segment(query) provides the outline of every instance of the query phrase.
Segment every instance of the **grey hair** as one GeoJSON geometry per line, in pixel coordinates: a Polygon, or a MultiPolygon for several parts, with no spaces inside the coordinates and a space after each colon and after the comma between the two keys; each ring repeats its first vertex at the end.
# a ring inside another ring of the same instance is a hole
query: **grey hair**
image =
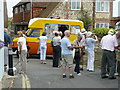
{"type": "Polygon", "coordinates": [[[84,36],[82,34],[78,33],[78,38],[82,38],[84,36]]]}

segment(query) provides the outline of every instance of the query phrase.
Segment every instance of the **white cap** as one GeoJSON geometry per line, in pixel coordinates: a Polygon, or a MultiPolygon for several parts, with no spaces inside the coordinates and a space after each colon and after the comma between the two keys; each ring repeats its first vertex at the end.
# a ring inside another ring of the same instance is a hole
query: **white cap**
{"type": "Polygon", "coordinates": [[[89,31],[88,33],[87,31],[87,37],[90,37],[92,34],[93,33],[89,31]]]}
{"type": "Polygon", "coordinates": [[[114,35],[114,30],[112,29],[111,28],[108,32],[109,35],[114,35]]]}

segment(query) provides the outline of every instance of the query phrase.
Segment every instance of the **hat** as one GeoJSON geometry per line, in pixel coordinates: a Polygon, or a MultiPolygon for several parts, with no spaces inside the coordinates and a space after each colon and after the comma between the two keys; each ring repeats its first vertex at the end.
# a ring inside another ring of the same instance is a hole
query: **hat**
{"type": "Polygon", "coordinates": [[[87,31],[87,37],[90,37],[92,34],[93,33],[89,31],[88,33],[87,31]]]}
{"type": "Polygon", "coordinates": [[[81,34],[86,34],[87,32],[84,27],[82,30],[81,28],[81,34]]]}
{"type": "Polygon", "coordinates": [[[114,34],[114,30],[112,29],[111,28],[108,32],[109,35],[113,35],[114,34]]]}

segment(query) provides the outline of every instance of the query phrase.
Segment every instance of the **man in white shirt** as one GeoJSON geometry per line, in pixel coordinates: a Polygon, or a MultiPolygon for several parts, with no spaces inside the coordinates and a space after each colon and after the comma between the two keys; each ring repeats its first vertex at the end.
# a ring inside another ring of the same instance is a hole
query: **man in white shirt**
{"type": "Polygon", "coordinates": [[[114,36],[113,35],[112,37],[113,33],[114,32],[110,31],[109,30],[108,35],[104,36],[101,41],[101,44],[102,48],[101,46],[102,50],[102,58],[101,73],[101,77],[102,79],[107,78],[106,73],[106,66],[109,62],[109,79],[116,79],[115,75],[114,77],[115,69],[115,58],[116,60],[115,55],[115,48],[118,48],[118,43],[114,36]]]}

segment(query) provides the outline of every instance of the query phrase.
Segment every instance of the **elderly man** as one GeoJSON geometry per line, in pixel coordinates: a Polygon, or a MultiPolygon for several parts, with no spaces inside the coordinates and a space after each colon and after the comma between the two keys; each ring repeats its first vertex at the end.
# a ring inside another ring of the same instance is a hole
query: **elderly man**
{"type": "Polygon", "coordinates": [[[12,41],[10,35],[6,34],[8,33],[8,29],[6,28],[4,28],[4,62],[5,70],[8,65],[8,47],[11,47],[12,45],[12,41]]]}
{"type": "Polygon", "coordinates": [[[106,77],[106,67],[107,63],[109,63],[109,79],[116,79],[115,75],[114,77],[115,70],[115,66],[116,64],[115,63],[116,59],[115,52],[115,48],[116,48],[120,47],[118,45],[117,38],[119,38],[120,36],[120,32],[119,32],[115,35],[113,36],[114,31],[110,30],[108,33],[108,35],[104,36],[101,41],[102,51],[102,58],[101,73],[101,78],[103,79],[108,77],[107,75],[106,77]]]}
{"type": "Polygon", "coordinates": [[[70,67],[69,68],[69,72],[70,74],[69,78],[74,78],[73,73],[72,75],[73,71],[73,62],[72,51],[73,47],[72,47],[69,39],[67,38],[70,37],[70,33],[67,29],[64,33],[66,35],[62,38],[61,42],[62,52],[62,59],[63,57],[62,62],[62,68],[63,74],[63,78],[66,78],[66,66],[70,67]]]}

